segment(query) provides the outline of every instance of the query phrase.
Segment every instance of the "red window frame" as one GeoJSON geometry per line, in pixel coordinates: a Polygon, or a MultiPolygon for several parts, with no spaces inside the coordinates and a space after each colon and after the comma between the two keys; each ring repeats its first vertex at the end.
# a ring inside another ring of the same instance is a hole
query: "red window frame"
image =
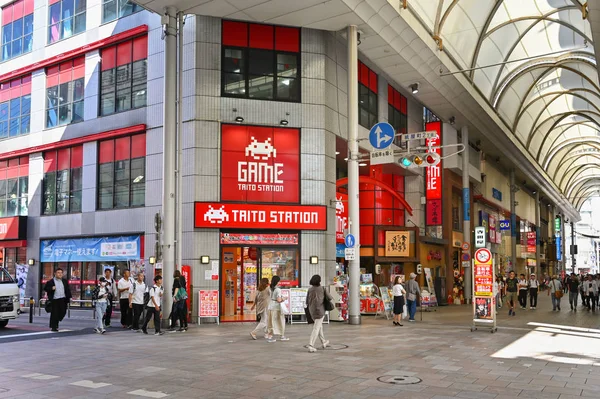
{"type": "MultiPolygon", "coordinates": [[[[0,181],[15,179],[20,180],[20,178],[28,178],[29,174],[29,156],[23,156],[2,160],[0,160],[0,181]]],[[[18,185],[17,190],[17,205],[18,209],[20,208],[18,204],[19,204],[21,198],[25,198],[19,196],[20,191],[20,187],[18,185]]],[[[17,211],[17,216],[21,215],[19,211],[17,211]]],[[[9,198],[5,198],[6,202],[10,199],[9,198]]],[[[27,193],[25,195],[29,196],[27,193]]]]}
{"type": "Polygon", "coordinates": [[[225,20],[222,23],[222,45],[225,46],[273,50],[278,51],[291,52],[300,53],[300,28],[271,25],[225,20]]]}
{"type": "Polygon", "coordinates": [[[407,115],[407,98],[404,96],[397,90],[388,84],[388,104],[390,105],[404,115],[407,115]]]}

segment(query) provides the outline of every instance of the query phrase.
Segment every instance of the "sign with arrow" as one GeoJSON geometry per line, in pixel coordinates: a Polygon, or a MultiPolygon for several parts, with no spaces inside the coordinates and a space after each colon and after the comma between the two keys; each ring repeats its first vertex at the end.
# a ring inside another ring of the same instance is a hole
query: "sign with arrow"
{"type": "Polygon", "coordinates": [[[370,130],[369,135],[369,140],[371,145],[376,149],[380,150],[388,148],[392,143],[395,136],[395,132],[393,126],[386,122],[379,122],[373,126],[370,130]]]}

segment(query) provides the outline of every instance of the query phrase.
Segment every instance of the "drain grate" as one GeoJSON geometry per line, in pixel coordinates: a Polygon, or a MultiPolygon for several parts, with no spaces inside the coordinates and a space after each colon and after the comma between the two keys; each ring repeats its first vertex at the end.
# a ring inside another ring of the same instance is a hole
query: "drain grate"
{"type": "Polygon", "coordinates": [[[383,376],[376,378],[379,382],[397,385],[406,385],[417,384],[423,381],[421,379],[413,376],[383,376]]]}

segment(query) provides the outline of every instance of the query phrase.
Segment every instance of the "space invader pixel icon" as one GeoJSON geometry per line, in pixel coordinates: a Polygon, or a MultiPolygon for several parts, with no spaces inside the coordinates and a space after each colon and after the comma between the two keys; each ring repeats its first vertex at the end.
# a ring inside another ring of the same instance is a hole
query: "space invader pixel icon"
{"type": "Polygon", "coordinates": [[[214,209],[213,207],[209,205],[209,210],[205,213],[204,217],[204,221],[210,221],[211,224],[221,224],[224,222],[229,221],[229,217],[228,213],[224,210],[224,206],[222,206],[218,209],[214,209]]]}
{"type": "Polygon", "coordinates": [[[342,197],[339,198],[338,199],[336,195],[336,214],[339,215],[343,214],[345,209],[344,202],[343,204],[342,197]]]}
{"type": "Polygon", "coordinates": [[[271,138],[267,138],[264,142],[259,142],[253,137],[251,137],[251,143],[246,147],[245,152],[245,156],[252,156],[256,160],[268,160],[271,156],[276,159],[276,149],[272,146],[271,142],[271,138]]]}

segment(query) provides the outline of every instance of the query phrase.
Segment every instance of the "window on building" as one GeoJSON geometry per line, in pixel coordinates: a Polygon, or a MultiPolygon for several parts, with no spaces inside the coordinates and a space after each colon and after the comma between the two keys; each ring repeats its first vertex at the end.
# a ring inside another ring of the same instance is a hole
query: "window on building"
{"type": "Polygon", "coordinates": [[[378,122],[378,112],[377,97],[378,89],[377,74],[360,61],[358,67],[359,83],[359,124],[368,129],[378,122]]]}
{"type": "Polygon", "coordinates": [[[82,175],[83,145],[73,147],[50,151],[44,153],[43,203],[42,212],[44,215],[48,215],[68,213],[77,213],[82,211],[82,175]]]}
{"type": "Polygon", "coordinates": [[[127,0],[102,0],[103,8],[103,14],[102,18],[104,23],[133,14],[144,9],[140,5],[131,2],[127,0]]]}
{"type": "MultiPolygon", "coordinates": [[[[389,123],[393,126],[396,133],[404,134],[407,133],[407,99],[389,84],[388,87],[388,117],[389,123]]],[[[397,146],[401,147],[401,137],[397,136],[394,141],[397,146]]]]}
{"type": "Polygon", "coordinates": [[[100,115],[109,115],[115,113],[145,106],[147,95],[147,35],[106,48],[101,50],[100,103],[100,115]]]}
{"type": "Polygon", "coordinates": [[[98,189],[98,210],[145,206],[145,172],[146,138],[145,133],[136,135],[99,142],[98,189]]]}
{"type": "Polygon", "coordinates": [[[30,132],[31,94],[31,74],[11,81],[0,84],[0,139],[22,135],[30,132]]]}
{"type": "Polygon", "coordinates": [[[23,216],[27,216],[28,212],[28,186],[29,164],[29,156],[6,160],[0,160],[0,217],[23,216]]]}
{"type": "Polygon", "coordinates": [[[432,111],[425,107],[423,107],[423,129],[426,130],[425,127],[427,123],[435,122],[439,122],[441,120],[432,111]]]}
{"type": "Polygon", "coordinates": [[[64,62],[59,65],[47,68],[46,72],[47,76],[47,100],[46,107],[47,111],[46,124],[47,128],[83,121],[84,109],[84,88],[85,58],[84,56],[64,62]]]}
{"type": "Polygon", "coordinates": [[[48,14],[49,18],[48,27],[48,43],[51,44],[85,31],[86,27],[86,0],[49,0],[49,9],[48,14]]]}
{"type": "Polygon", "coordinates": [[[222,30],[222,96],[294,102],[300,102],[300,70],[299,66],[300,46],[300,32],[298,28],[285,27],[229,21],[223,21],[222,30]]]}
{"type": "Polygon", "coordinates": [[[9,59],[32,51],[33,21],[34,0],[20,0],[2,8],[2,48],[1,46],[2,62],[9,59]]]}

